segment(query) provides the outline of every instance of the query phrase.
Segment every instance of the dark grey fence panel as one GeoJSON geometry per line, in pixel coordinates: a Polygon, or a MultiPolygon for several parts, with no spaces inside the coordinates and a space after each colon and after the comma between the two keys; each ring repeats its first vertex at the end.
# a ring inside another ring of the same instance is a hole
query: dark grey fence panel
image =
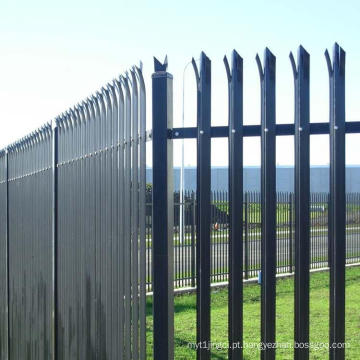
{"type": "MultiPolygon", "coordinates": [[[[139,332],[139,286],[145,288],[145,277],[139,278],[138,264],[139,220],[139,208],[138,163],[139,131],[138,127],[139,109],[136,99],[138,88],[134,72],[131,85],[128,78],[121,78],[108,85],[94,96],[58,119],[59,135],[58,196],[58,292],[59,296],[58,325],[58,359],[76,359],[81,358],[92,359],[145,358],[145,322],[143,316],[139,332]],[[132,151],[133,155],[132,163],[130,156],[132,151]]],[[[145,313],[145,303],[142,298],[141,313],[145,313]]],[[[144,237],[141,241],[141,246],[146,243],[144,237]]]]}
{"type": "Polygon", "coordinates": [[[2,289],[0,300],[0,359],[38,359],[146,359],[146,261],[139,258],[139,252],[145,255],[145,160],[146,122],[145,113],[145,86],[140,68],[133,68],[131,81],[127,76],[118,78],[97,93],[61,115],[56,120],[0,152],[0,285],[2,289]]]}
{"type": "Polygon", "coordinates": [[[53,303],[52,268],[52,158],[51,125],[46,126],[8,148],[9,220],[9,289],[10,341],[9,358],[14,359],[49,359],[52,353],[51,338],[53,303]]]}

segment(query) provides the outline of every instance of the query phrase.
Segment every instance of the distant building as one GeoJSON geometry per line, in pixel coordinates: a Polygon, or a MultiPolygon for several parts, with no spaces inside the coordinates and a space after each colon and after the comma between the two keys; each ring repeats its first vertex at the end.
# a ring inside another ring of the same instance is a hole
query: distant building
{"type": "MultiPolygon", "coordinates": [[[[329,166],[313,166],[310,170],[310,174],[311,192],[329,192],[329,166]]],[[[294,168],[286,166],[278,166],[276,174],[277,191],[290,192],[294,190],[294,168]]],[[[260,167],[244,167],[244,191],[260,191],[260,167]]],[[[213,167],[211,171],[211,180],[212,190],[228,190],[228,167],[213,167]]],[[[346,192],[360,192],[360,166],[348,166],[346,169],[346,192]]],[[[186,190],[196,190],[196,167],[186,167],[184,174],[186,190]]],[[[180,167],[174,168],[174,186],[175,190],[179,190],[180,182],[180,167]]],[[[151,183],[152,175],[152,169],[147,169],[147,181],[151,183]]]]}

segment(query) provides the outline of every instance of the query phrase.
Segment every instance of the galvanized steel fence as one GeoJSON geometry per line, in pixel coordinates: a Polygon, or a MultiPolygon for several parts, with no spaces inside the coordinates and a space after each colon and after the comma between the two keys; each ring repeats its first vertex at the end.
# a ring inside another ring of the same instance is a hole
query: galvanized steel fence
{"type": "MultiPolygon", "coordinates": [[[[275,101],[276,57],[266,48],[263,65],[257,55],[261,89],[261,125],[243,125],[243,60],[234,50],[230,65],[224,57],[229,93],[229,126],[211,127],[211,60],[202,52],[200,58],[200,69],[192,60],[197,86],[197,126],[192,128],[173,128],[173,77],[167,70],[167,61],[162,63],[155,59],[155,71],[152,77],[152,133],[147,137],[145,87],[141,69],[135,67],[80,104],[62,114],[54,121],[0,152],[0,355],[1,359],[17,360],[30,359],[144,359],[146,355],[146,284],[151,278],[153,294],[153,358],[166,360],[174,358],[174,274],[180,255],[174,231],[178,225],[174,210],[173,171],[173,139],[193,138],[197,140],[197,189],[193,209],[188,213],[191,237],[197,240],[187,249],[192,255],[186,265],[193,272],[181,280],[197,286],[197,344],[197,358],[203,360],[211,357],[210,284],[218,276],[229,281],[228,321],[229,359],[243,359],[243,279],[261,269],[261,342],[266,345],[261,352],[262,360],[275,360],[276,324],[276,274],[280,260],[283,271],[295,271],[295,309],[294,338],[296,343],[309,344],[309,269],[316,250],[311,232],[314,227],[311,206],[320,207],[327,203],[327,218],[318,218],[319,233],[323,236],[322,227],[328,228],[329,247],[324,246],[318,264],[330,266],[330,303],[329,344],[345,342],[346,207],[358,212],[359,195],[345,195],[345,133],[360,133],[360,122],[345,122],[345,52],[335,43],[332,61],[326,51],[330,88],[330,123],[310,123],[309,106],[310,57],[303,47],[299,47],[297,65],[291,53],[295,90],[295,122],[288,124],[276,124],[275,101]],[[330,134],[330,193],[310,199],[309,138],[316,134],[330,134]],[[295,139],[295,190],[293,196],[276,193],[276,136],[293,135],[295,139]],[[261,137],[261,194],[243,194],[243,138],[250,136],[261,137]],[[229,194],[211,195],[211,138],[229,138],[229,194]],[[146,141],[151,138],[153,154],[153,186],[150,236],[146,220],[149,216],[146,209],[146,141]],[[283,219],[291,210],[291,215],[284,219],[289,239],[281,239],[283,219]],[[151,243],[151,270],[147,261],[147,247],[151,243]],[[223,262],[213,256],[214,244],[223,262]],[[258,254],[252,264],[249,255],[253,250],[258,254]],[[226,247],[221,233],[223,229],[228,238],[226,247]],[[279,206],[287,209],[279,212],[279,206]]],[[[309,347],[301,346],[294,349],[294,359],[309,359],[309,347]]],[[[345,347],[330,347],[330,359],[344,359],[345,347]]],[[[358,239],[351,238],[348,243],[356,246],[358,239]]]]}
{"type": "MultiPolygon", "coordinates": [[[[228,81],[229,126],[211,127],[211,60],[202,52],[200,56],[200,70],[193,59],[193,64],[197,86],[197,126],[190,128],[174,128],[172,118],[172,76],[167,71],[167,64],[156,61],[153,82],[153,146],[154,186],[153,209],[158,219],[152,223],[154,315],[154,359],[172,359],[174,355],[174,311],[173,307],[174,239],[174,214],[172,146],[172,139],[192,138],[197,140],[196,243],[197,327],[197,359],[205,360],[211,358],[211,313],[212,245],[212,209],[210,168],[211,138],[228,137],[229,169],[228,219],[229,223],[228,250],[227,254],[229,287],[228,308],[228,355],[230,359],[243,359],[243,295],[244,263],[249,260],[244,258],[244,215],[243,176],[243,137],[258,136],[261,140],[261,192],[256,201],[261,209],[261,241],[257,244],[260,248],[261,290],[261,343],[268,346],[262,346],[261,356],[263,360],[275,360],[276,328],[276,281],[278,245],[277,217],[276,170],[276,136],[293,135],[295,139],[295,180],[293,205],[294,217],[294,238],[295,306],[294,341],[301,345],[294,348],[294,359],[309,359],[309,353],[309,291],[309,274],[311,257],[314,250],[311,240],[310,175],[310,135],[330,134],[330,195],[325,197],[329,204],[327,221],[329,238],[328,262],[330,267],[330,303],[329,344],[345,344],[345,284],[346,238],[345,149],[345,133],[360,133],[360,122],[345,122],[345,52],[335,43],[332,59],[325,53],[329,73],[330,103],[330,119],[328,123],[310,123],[310,55],[300,46],[296,62],[291,52],[290,57],[294,77],[295,99],[294,123],[276,125],[276,59],[269,49],[265,50],[263,63],[256,56],[261,86],[261,125],[243,125],[243,60],[237,52],[232,53],[231,66],[225,56],[224,60],[228,81]]],[[[344,346],[330,346],[329,359],[345,359],[344,346]]]]}
{"type": "Polygon", "coordinates": [[[78,105],[62,114],[56,120],[10,146],[0,153],[0,252],[1,260],[0,283],[1,289],[0,308],[0,359],[22,360],[27,359],[146,359],[145,311],[146,272],[145,253],[145,146],[146,136],[145,87],[141,69],[134,67],[129,73],[116,79],[78,105]]]}

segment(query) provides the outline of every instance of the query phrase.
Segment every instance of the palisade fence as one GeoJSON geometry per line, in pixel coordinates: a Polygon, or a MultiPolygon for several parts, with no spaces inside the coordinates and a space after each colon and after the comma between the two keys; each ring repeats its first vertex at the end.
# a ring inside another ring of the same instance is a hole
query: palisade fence
{"type": "Polygon", "coordinates": [[[257,244],[260,248],[261,292],[261,359],[266,360],[275,360],[276,348],[276,276],[278,262],[279,234],[279,215],[277,211],[276,176],[276,136],[293,135],[295,139],[295,181],[293,201],[294,221],[294,298],[295,302],[294,339],[296,345],[293,351],[295,359],[309,359],[309,277],[312,249],[309,145],[310,135],[329,134],[330,142],[330,193],[324,197],[328,203],[327,209],[328,247],[328,259],[323,261],[330,266],[329,359],[345,359],[345,321],[346,214],[345,169],[345,133],[360,133],[360,122],[345,122],[345,52],[335,43],[332,60],[329,53],[325,52],[329,75],[330,101],[330,123],[310,123],[309,107],[310,56],[303,47],[299,47],[297,64],[291,52],[290,61],[293,69],[295,93],[295,122],[290,124],[276,124],[275,107],[276,59],[269,49],[265,50],[263,63],[256,56],[261,86],[261,125],[243,125],[243,59],[234,50],[230,66],[225,56],[224,61],[228,79],[229,101],[229,126],[211,127],[211,60],[202,52],[200,58],[200,70],[193,59],[193,64],[197,85],[197,126],[192,128],[173,128],[172,113],[172,76],[167,71],[167,61],[163,65],[156,60],[153,81],[153,197],[152,242],[153,286],[154,359],[172,359],[174,355],[174,311],[173,304],[174,242],[174,209],[172,147],[174,139],[193,138],[197,140],[197,162],[196,221],[196,258],[197,324],[196,347],[197,359],[206,360],[211,358],[211,283],[214,267],[212,218],[214,205],[211,193],[211,139],[218,137],[228,138],[229,164],[229,193],[226,200],[228,209],[229,229],[227,251],[229,291],[228,302],[228,355],[230,359],[243,359],[243,316],[244,242],[244,217],[249,214],[244,209],[243,180],[243,138],[258,135],[261,139],[261,192],[255,201],[261,209],[261,241],[257,244]]]}
{"type": "MultiPolygon", "coordinates": [[[[135,67],[50,123],[0,152],[0,358],[9,360],[142,359],[174,359],[174,286],[197,286],[197,358],[202,360],[211,358],[210,319],[211,282],[227,280],[229,288],[228,307],[229,359],[243,359],[243,279],[261,274],[261,336],[263,360],[275,360],[276,324],[276,272],[295,272],[295,306],[294,339],[299,344],[309,344],[309,267],[330,267],[330,300],[329,343],[345,343],[345,264],[358,260],[359,194],[345,194],[345,133],[360,133],[360,122],[345,122],[345,52],[335,43],[332,62],[326,51],[330,88],[330,123],[310,123],[309,75],[310,57],[303,47],[299,47],[297,65],[291,53],[295,90],[295,122],[288,124],[276,124],[275,103],[275,56],[266,48],[263,65],[257,55],[261,87],[261,125],[243,125],[243,60],[234,50],[230,66],[225,56],[224,60],[229,86],[229,126],[211,127],[211,61],[203,52],[200,57],[200,68],[192,61],[197,83],[197,127],[173,128],[173,77],[167,70],[167,62],[154,61],[155,71],[152,77],[152,131],[146,132],[146,99],[142,69],[135,67]],[[185,231],[179,234],[179,196],[173,195],[173,141],[186,138],[197,138],[197,191],[185,196],[185,231]],[[309,138],[317,134],[330,134],[330,194],[310,194],[309,138]],[[295,194],[276,194],[276,136],[293,135],[295,139],[295,194]],[[261,193],[243,193],[243,138],[250,136],[261,137],[261,193]],[[211,193],[211,138],[229,138],[229,193],[211,193]],[[153,166],[152,203],[146,206],[146,143],[152,139],[153,166]],[[146,349],[146,289],[153,291],[152,349],[146,349]]],[[[309,346],[297,346],[294,350],[294,359],[309,359],[309,346]]],[[[329,359],[344,359],[345,349],[341,346],[329,348],[329,359]]]]}
{"type": "Polygon", "coordinates": [[[145,359],[146,344],[145,323],[145,269],[145,143],[146,139],[145,88],[141,69],[134,67],[130,72],[108,84],[97,93],[61,115],[54,121],[8,147],[0,153],[0,282],[1,291],[0,306],[0,358],[13,360],[36,359],[145,359]]]}
{"type": "MultiPolygon", "coordinates": [[[[179,288],[196,288],[196,192],[185,191],[183,196],[184,202],[180,203],[181,196],[179,192],[174,192],[174,287],[179,288]],[[183,212],[183,220],[181,220],[181,212],[183,212]],[[181,225],[184,232],[179,231],[181,225]]],[[[211,283],[228,282],[229,268],[229,196],[228,191],[211,191],[211,283]]],[[[257,192],[248,192],[244,194],[243,213],[243,278],[248,279],[258,277],[261,267],[261,194],[257,192]]],[[[294,273],[294,236],[295,228],[294,193],[280,192],[277,195],[276,225],[277,233],[277,273],[294,273]]],[[[310,193],[310,269],[328,268],[328,239],[329,193],[310,193]]],[[[360,262],[360,193],[346,193],[346,260],[348,264],[360,262]]],[[[146,237],[147,291],[152,291],[152,203],[146,202],[146,237]]],[[[147,202],[152,194],[151,192],[147,196],[147,202]]]]}

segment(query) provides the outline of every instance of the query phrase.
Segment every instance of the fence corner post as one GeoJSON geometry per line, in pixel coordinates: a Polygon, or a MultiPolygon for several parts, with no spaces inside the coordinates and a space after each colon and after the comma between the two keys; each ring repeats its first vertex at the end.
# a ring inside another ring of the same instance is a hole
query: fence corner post
{"type": "Polygon", "coordinates": [[[172,140],[168,138],[168,130],[173,127],[173,76],[167,72],[167,59],[162,65],[155,57],[154,61],[155,71],[152,76],[152,124],[153,158],[153,230],[152,237],[153,259],[153,285],[154,347],[154,359],[174,359],[174,352],[173,335],[174,331],[173,270],[173,204],[174,200],[173,185],[173,147],[172,140]]]}

